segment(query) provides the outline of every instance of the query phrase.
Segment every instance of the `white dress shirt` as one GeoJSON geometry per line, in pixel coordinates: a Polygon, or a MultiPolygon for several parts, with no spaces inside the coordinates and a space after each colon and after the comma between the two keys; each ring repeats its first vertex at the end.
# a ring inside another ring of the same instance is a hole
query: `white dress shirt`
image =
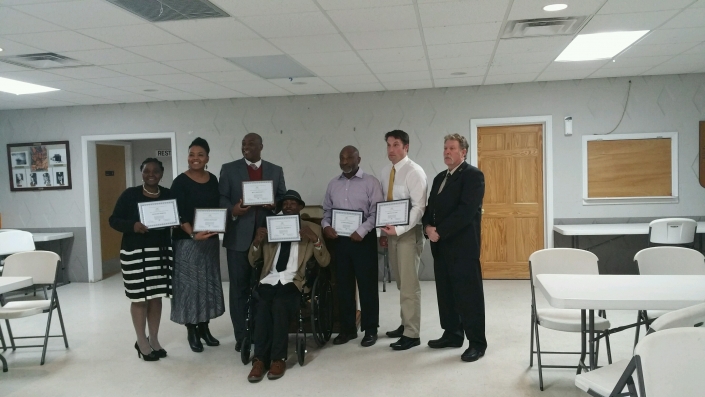
{"type": "Polygon", "coordinates": [[[256,162],[251,162],[245,158],[244,159],[245,161],[247,166],[249,167],[253,164],[255,164],[257,167],[258,170],[260,168],[262,163],[262,159],[261,159],[256,162]]]}
{"type": "Polygon", "coordinates": [[[401,235],[410,230],[416,225],[420,223],[427,204],[427,177],[422,167],[411,160],[406,156],[395,165],[389,164],[381,171],[380,180],[385,199],[387,197],[390,173],[393,166],[395,168],[395,172],[393,192],[393,200],[410,199],[411,203],[411,208],[409,218],[409,225],[399,226],[395,226],[397,235],[401,235]]]}
{"type": "Polygon", "coordinates": [[[273,260],[272,268],[267,276],[261,280],[262,284],[276,285],[279,281],[282,285],[293,282],[295,276],[298,269],[298,255],[300,242],[292,242],[289,257],[285,271],[281,272],[277,271],[276,267],[279,257],[281,249],[281,243],[278,243],[277,251],[273,260]]]}

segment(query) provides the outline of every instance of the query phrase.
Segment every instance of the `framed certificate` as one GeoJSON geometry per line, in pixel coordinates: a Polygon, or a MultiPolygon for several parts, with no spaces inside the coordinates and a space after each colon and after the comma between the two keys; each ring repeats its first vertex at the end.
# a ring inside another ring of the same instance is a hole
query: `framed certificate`
{"type": "Polygon", "coordinates": [[[227,209],[195,209],[195,212],[193,228],[193,232],[199,232],[203,231],[223,233],[225,232],[227,217],[227,209]]]}
{"type": "Polygon", "coordinates": [[[331,225],[338,235],[349,237],[359,228],[363,221],[363,212],[361,211],[334,209],[332,211],[332,225],[331,225]]]}
{"type": "Polygon", "coordinates": [[[140,216],[140,222],[150,229],[167,227],[180,225],[178,210],[175,198],[170,200],[163,200],[151,202],[146,202],[138,203],[138,205],[140,216]]]}
{"type": "Polygon", "coordinates": [[[401,200],[396,200],[377,203],[376,222],[376,227],[383,227],[387,225],[394,226],[405,225],[409,225],[410,199],[403,199],[401,200]]]}
{"type": "Polygon", "coordinates": [[[242,206],[275,204],[274,196],[273,181],[269,180],[263,181],[242,181],[243,201],[242,206]]]}
{"type": "Polygon", "coordinates": [[[300,235],[300,219],[299,215],[279,215],[275,216],[270,216],[266,218],[268,237],[268,242],[297,242],[301,240],[300,235]]]}

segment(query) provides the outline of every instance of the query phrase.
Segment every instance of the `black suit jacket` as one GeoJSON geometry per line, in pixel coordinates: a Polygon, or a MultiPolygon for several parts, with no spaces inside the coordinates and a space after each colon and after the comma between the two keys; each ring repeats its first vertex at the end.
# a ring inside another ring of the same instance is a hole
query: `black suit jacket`
{"type": "Polygon", "coordinates": [[[451,255],[450,260],[467,258],[479,260],[481,244],[481,221],[482,203],[485,189],[484,174],[477,168],[464,161],[448,179],[442,191],[438,194],[439,188],[448,171],[441,172],[434,179],[426,211],[422,219],[424,230],[427,225],[435,226],[440,238],[437,243],[431,242],[431,247],[434,258],[439,258],[439,255],[451,255]]]}

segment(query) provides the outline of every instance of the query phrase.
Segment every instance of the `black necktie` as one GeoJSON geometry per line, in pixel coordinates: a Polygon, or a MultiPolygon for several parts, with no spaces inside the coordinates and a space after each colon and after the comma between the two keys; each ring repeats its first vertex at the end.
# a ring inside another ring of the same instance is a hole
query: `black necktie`
{"type": "Polygon", "coordinates": [[[287,264],[289,259],[291,247],[291,242],[282,242],[280,248],[279,256],[277,261],[276,268],[277,272],[282,272],[286,270],[287,264]]]}

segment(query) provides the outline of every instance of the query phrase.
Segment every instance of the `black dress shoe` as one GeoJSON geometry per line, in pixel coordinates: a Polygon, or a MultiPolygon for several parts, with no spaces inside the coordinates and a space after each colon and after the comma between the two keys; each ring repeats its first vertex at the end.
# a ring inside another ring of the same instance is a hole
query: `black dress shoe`
{"type": "Polygon", "coordinates": [[[436,349],[450,347],[457,348],[462,347],[464,342],[463,338],[455,336],[451,336],[444,333],[442,337],[438,339],[434,340],[429,340],[428,345],[430,347],[436,349]]]}
{"type": "Polygon", "coordinates": [[[195,324],[186,324],[187,332],[187,339],[190,347],[193,352],[203,352],[204,349],[199,337],[198,337],[195,324]]]}
{"type": "Polygon", "coordinates": [[[391,338],[399,338],[403,336],[404,328],[404,326],[402,325],[395,330],[386,332],[386,335],[391,338]]]}
{"type": "Polygon", "coordinates": [[[333,341],[334,346],[335,345],[339,345],[344,344],[353,339],[355,339],[358,337],[357,333],[340,333],[333,341]]]}
{"type": "Polygon", "coordinates": [[[461,356],[461,360],[467,362],[472,362],[476,361],[483,356],[484,356],[485,352],[477,349],[478,348],[473,347],[469,347],[461,356]]]}
{"type": "Polygon", "coordinates": [[[398,341],[389,345],[394,350],[407,350],[413,347],[420,345],[420,338],[413,338],[407,337],[402,335],[398,341]]]}
{"type": "Polygon", "coordinates": [[[241,352],[242,348],[242,341],[236,341],[235,347],[235,351],[237,352],[241,352]]]}
{"type": "Polygon", "coordinates": [[[373,333],[366,333],[361,342],[361,346],[366,347],[372,346],[376,343],[377,339],[378,338],[377,333],[371,334],[373,333]]]}

